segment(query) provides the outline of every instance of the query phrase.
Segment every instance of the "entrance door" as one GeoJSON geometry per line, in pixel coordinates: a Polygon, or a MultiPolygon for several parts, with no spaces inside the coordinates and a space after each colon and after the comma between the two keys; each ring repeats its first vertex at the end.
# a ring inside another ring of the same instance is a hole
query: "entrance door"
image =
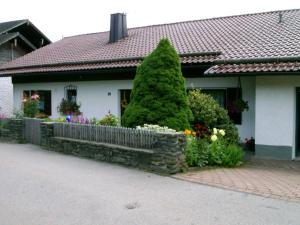
{"type": "Polygon", "coordinates": [[[300,87],[299,87],[297,88],[296,89],[296,156],[300,156],[300,87]]]}

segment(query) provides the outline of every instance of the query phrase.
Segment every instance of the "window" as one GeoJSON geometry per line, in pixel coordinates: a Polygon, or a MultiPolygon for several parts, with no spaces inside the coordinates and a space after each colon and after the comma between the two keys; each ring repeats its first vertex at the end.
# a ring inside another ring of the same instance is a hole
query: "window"
{"type": "Polygon", "coordinates": [[[69,101],[76,102],[77,102],[77,87],[72,85],[69,85],[65,87],[65,99],[69,101]]]}
{"type": "Polygon", "coordinates": [[[23,98],[29,98],[35,94],[38,94],[40,98],[39,101],[39,112],[42,113],[47,114],[45,115],[51,116],[52,109],[51,106],[51,91],[49,90],[24,90],[23,93],[23,98]]]}

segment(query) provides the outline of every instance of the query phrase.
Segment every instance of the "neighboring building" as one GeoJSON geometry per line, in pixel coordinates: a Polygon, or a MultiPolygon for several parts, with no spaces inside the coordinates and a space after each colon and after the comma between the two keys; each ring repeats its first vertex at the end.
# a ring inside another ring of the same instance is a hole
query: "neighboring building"
{"type": "MultiPolygon", "coordinates": [[[[19,20],[17,21],[13,21],[0,23],[0,65],[10,61],[24,55],[50,43],[50,40],[39,31],[30,21],[26,20],[19,20]]],[[[9,115],[12,113],[13,105],[13,87],[10,76],[5,78],[0,78],[0,113],[7,115],[9,115]]]]}
{"type": "Polygon", "coordinates": [[[294,159],[300,152],[299,130],[300,116],[300,9],[243,15],[142,27],[127,29],[125,14],[112,14],[110,31],[69,37],[40,49],[0,67],[0,76],[12,76],[14,87],[14,103],[16,107],[20,107],[23,96],[38,92],[41,96],[44,107],[44,112],[54,117],[58,117],[57,108],[62,98],[76,99],[81,105],[84,116],[102,118],[108,111],[120,117],[128,100],[136,68],[142,61],[156,46],[160,39],[166,37],[170,39],[180,56],[183,74],[186,79],[186,88],[201,88],[215,97],[225,108],[230,109],[232,102],[241,97],[249,103],[249,110],[241,113],[230,113],[231,118],[236,122],[242,140],[246,138],[254,137],[256,142],[256,152],[257,156],[285,159],[294,159]]]}

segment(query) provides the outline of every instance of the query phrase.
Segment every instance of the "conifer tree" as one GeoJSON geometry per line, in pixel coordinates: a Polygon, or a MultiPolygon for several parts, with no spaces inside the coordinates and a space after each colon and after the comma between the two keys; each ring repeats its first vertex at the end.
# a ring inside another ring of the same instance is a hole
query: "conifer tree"
{"type": "Polygon", "coordinates": [[[127,107],[122,118],[123,126],[132,127],[145,124],[157,124],[161,126],[167,126],[179,131],[190,127],[190,122],[193,118],[192,113],[188,105],[184,78],[181,71],[181,66],[178,54],[174,48],[167,39],[162,39],[155,50],[150,55],[144,59],[143,63],[138,67],[134,81],[130,99],[130,102],[127,107]]]}

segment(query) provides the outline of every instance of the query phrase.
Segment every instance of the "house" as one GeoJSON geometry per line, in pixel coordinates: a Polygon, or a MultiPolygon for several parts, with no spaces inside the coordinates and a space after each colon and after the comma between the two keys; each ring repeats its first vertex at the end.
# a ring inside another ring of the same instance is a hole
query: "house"
{"type": "MultiPolygon", "coordinates": [[[[0,23],[0,65],[10,61],[24,55],[37,49],[50,43],[50,40],[35,27],[30,21],[26,20],[20,20],[14,21],[0,23]]],[[[0,78],[0,113],[7,115],[12,114],[13,102],[13,87],[10,76],[9,77],[0,78]]]]}
{"type": "Polygon", "coordinates": [[[300,75],[300,9],[295,9],[217,18],[148,26],[127,29],[125,14],[111,14],[111,31],[68,37],[30,53],[0,67],[0,76],[11,76],[14,90],[14,103],[16,107],[21,107],[23,97],[38,92],[43,100],[44,112],[53,117],[60,117],[56,109],[62,98],[73,99],[81,103],[81,110],[85,116],[101,118],[109,111],[114,114],[121,116],[128,101],[136,68],[142,61],[156,46],[160,39],[166,37],[172,42],[180,57],[187,88],[200,88],[214,97],[223,107],[230,109],[233,102],[241,98],[248,102],[249,110],[242,112],[230,112],[230,116],[236,123],[242,140],[246,138],[255,137],[256,156],[281,159],[295,159],[300,153],[300,75]]]}

